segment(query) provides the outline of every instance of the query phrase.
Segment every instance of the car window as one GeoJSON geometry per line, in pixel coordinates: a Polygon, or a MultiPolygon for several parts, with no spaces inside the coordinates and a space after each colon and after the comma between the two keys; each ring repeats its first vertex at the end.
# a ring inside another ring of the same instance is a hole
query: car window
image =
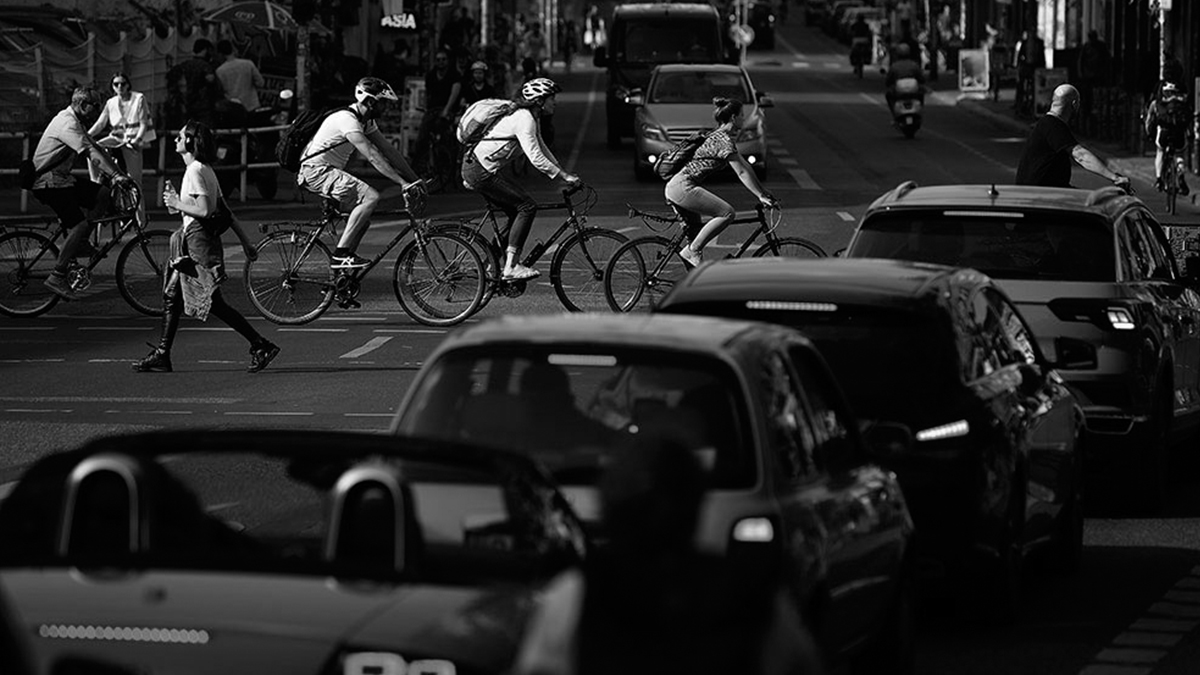
{"type": "Polygon", "coordinates": [[[1139,224],[1138,229],[1151,261],[1152,271],[1149,278],[1164,280],[1170,280],[1176,277],[1173,261],[1173,257],[1163,235],[1161,228],[1148,214],[1138,211],[1135,217],[1139,224]]]}
{"type": "Polygon", "coordinates": [[[1155,262],[1151,247],[1140,225],[1136,212],[1129,212],[1120,221],[1120,244],[1124,251],[1124,258],[1127,276],[1130,280],[1139,281],[1151,279],[1154,271],[1155,262]]]}
{"type": "Polygon", "coordinates": [[[829,378],[826,369],[817,362],[811,352],[795,347],[790,350],[791,362],[801,382],[812,419],[818,444],[817,459],[822,469],[835,473],[842,473],[857,465],[858,459],[848,425],[854,424],[846,415],[841,397],[833,380],[829,378]]]}
{"type": "Polygon", "coordinates": [[[694,71],[673,71],[658,73],[648,99],[650,103],[687,104],[711,104],[713,97],[725,97],[748,102],[752,100],[749,96],[749,88],[742,73],[734,71],[728,72],[694,71]]]}
{"type": "Polygon", "coordinates": [[[624,19],[614,33],[612,48],[618,62],[633,63],[720,62],[720,40],[716,18],[675,16],[671,17],[641,17],[624,19]]]}
{"type": "Polygon", "coordinates": [[[996,314],[996,322],[1008,343],[1010,354],[1009,363],[1025,363],[1032,364],[1037,362],[1037,351],[1035,339],[1016,308],[998,291],[993,288],[988,288],[984,292],[989,298],[992,312],[996,314]]]}
{"type": "Polygon", "coordinates": [[[973,294],[971,302],[971,320],[969,340],[971,357],[968,363],[968,377],[973,380],[986,377],[1006,366],[1014,364],[1023,360],[1012,346],[1002,326],[999,313],[990,301],[986,293],[980,291],[973,294]]]}
{"type": "Polygon", "coordinates": [[[434,438],[479,443],[536,457],[559,476],[570,475],[582,482],[592,482],[610,453],[632,433],[650,430],[677,436],[691,447],[711,469],[713,483],[722,487],[746,487],[755,481],[757,463],[750,443],[745,442],[746,410],[740,399],[741,387],[722,360],[653,351],[564,352],[519,350],[463,350],[443,355],[422,379],[400,426],[405,433],[434,438]]]}
{"type": "Polygon", "coordinates": [[[798,385],[782,356],[776,352],[772,352],[764,357],[762,382],[765,390],[768,442],[785,479],[789,481],[801,481],[824,469],[817,464],[817,438],[807,412],[801,402],[798,385]]]}
{"type": "Polygon", "coordinates": [[[847,252],[847,257],[897,259],[972,267],[996,278],[1112,281],[1116,278],[1110,231],[1099,218],[1083,214],[1057,213],[1048,214],[1026,213],[973,212],[961,210],[901,211],[874,215],[865,220],[847,252]]]}

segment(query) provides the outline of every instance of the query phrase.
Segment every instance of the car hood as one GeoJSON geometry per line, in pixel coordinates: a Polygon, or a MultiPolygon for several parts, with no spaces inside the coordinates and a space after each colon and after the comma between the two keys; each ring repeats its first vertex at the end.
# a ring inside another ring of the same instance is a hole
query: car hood
{"type": "Polygon", "coordinates": [[[50,665],[65,653],[115,663],[135,664],[146,671],[191,674],[259,672],[318,673],[339,646],[398,653],[404,656],[451,658],[456,664],[501,671],[510,664],[533,601],[530,588],[508,591],[411,584],[395,585],[349,584],[326,578],[269,576],[260,574],[167,572],[86,574],[76,570],[5,571],[0,580],[20,621],[28,627],[39,672],[50,672],[50,665]]]}
{"type": "MultiPolygon", "coordinates": [[[[711,128],[716,126],[713,116],[713,105],[709,103],[688,104],[672,103],[665,104],[648,104],[643,107],[644,114],[651,118],[664,128],[711,128]]],[[[748,105],[743,108],[747,125],[752,123],[758,110],[756,105],[748,105]]]]}

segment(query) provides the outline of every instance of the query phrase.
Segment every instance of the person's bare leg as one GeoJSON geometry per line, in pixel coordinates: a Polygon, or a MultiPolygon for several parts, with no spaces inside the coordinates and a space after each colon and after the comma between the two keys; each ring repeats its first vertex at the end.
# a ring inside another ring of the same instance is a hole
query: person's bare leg
{"type": "Polygon", "coordinates": [[[337,245],[337,249],[345,249],[351,253],[355,251],[364,234],[370,218],[379,201],[379,193],[371,188],[351,212],[347,220],[347,225],[337,245]]]}

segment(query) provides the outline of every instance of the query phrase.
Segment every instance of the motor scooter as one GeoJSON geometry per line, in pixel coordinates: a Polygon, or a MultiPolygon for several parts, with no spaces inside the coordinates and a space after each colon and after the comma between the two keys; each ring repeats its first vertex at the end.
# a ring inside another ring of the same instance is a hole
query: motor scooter
{"type": "Polygon", "coordinates": [[[924,94],[920,84],[916,78],[901,78],[896,81],[895,92],[891,109],[893,117],[893,125],[901,131],[906,138],[912,139],[921,127],[923,114],[923,100],[924,94]]]}

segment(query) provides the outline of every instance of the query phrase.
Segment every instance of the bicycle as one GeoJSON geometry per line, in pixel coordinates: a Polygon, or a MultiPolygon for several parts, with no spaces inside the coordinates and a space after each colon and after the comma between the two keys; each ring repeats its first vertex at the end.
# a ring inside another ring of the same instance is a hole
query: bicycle
{"type": "MultiPolygon", "coordinates": [[[[629,218],[640,217],[651,230],[661,232],[667,228],[656,228],[652,222],[678,226],[676,234],[670,238],[659,235],[644,236],[627,242],[615,252],[606,269],[604,279],[605,295],[610,308],[617,312],[629,312],[637,309],[643,298],[647,299],[648,309],[653,309],[667,292],[691,270],[679,253],[680,249],[691,239],[687,218],[677,205],[670,203],[674,214],[666,214],[642,211],[628,204],[629,218]]],[[[803,258],[818,258],[828,256],[817,243],[798,237],[779,237],[774,233],[782,219],[780,208],[774,204],[769,210],[758,203],[754,216],[735,217],[731,224],[758,223],[757,227],[728,258],[741,258],[761,234],[767,241],[752,253],[752,257],[779,256],[803,258]]]]}
{"type": "MultiPolygon", "coordinates": [[[[137,218],[137,208],[141,201],[141,188],[130,181],[118,213],[91,221],[88,226],[94,228],[88,239],[95,249],[85,262],[72,260],[67,272],[67,281],[74,292],[82,292],[92,285],[92,272],[132,229],[137,233],[119,252],[115,266],[116,287],[127,303],[142,314],[161,317],[163,310],[163,275],[170,257],[170,230],[148,230],[137,218]],[[113,236],[101,244],[100,233],[105,225],[113,227],[113,236]]],[[[47,235],[24,228],[0,235],[0,313],[16,318],[31,318],[46,313],[62,299],[43,284],[54,269],[59,253],[59,241],[65,239],[67,230],[59,226],[55,234],[47,235]]]]}
{"type": "MultiPolygon", "coordinates": [[[[554,250],[549,272],[549,279],[561,304],[571,312],[608,310],[603,294],[603,283],[606,266],[613,252],[628,240],[627,236],[603,228],[586,226],[587,214],[596,202],[596,190],[581,185],[562,189],[562,202],[538,204],[539,211],[565,209],[568,214],[557,229],[547,240],[534,242],[520,263],[531,268],[566,234],[566,240],[554,250]],[[584,189],[588,191],[578,208],[571,196],[584,189]]],[[[527,288],[527,280],[506,280],[501,277],[501,265],[507,244],[507,232],[502,230],[497,216],[498,210],[490,205],[478,220],[444,221],[433,225],[434,231],[455,233],[471,242],[484,260],[487,273],[487,282],[481,307],[486,306],[496,294],[511,298],[521,296],[527,288]],[[493,229],[491,238],[482,232],[484,224],[490,222],[493,229]]]]}
{"type": "Polygon", "coordinates": [[[1180,149],[1173,147],[1169,147],[1163,150],[1163,162],[1161,179],[1163,184],[1163,190],[1166,195],[1166,209],[1168,214],[1177,215],[1176,203],[1180,192],[1179,183],[1181,176],[1184,176],[1184,160],[1180,149]]]}
{"type": "Polygon", "coordinates": [[[430,185],[428,190],[432,193],[453,190],[457,184],[460,177],[459,148],[455,133],[456,126],[455,119],[437,118],[430,124],[429,144],[424,161],[424,176],[430,185]]]}
{"type": "Polygon", "coordinates": [[[428,326],[454,326],[475,313],[481,305],[486,278],[483,260],[469,243],[452,232],[432,232],[427,220],[418,220],[405,209],[375,212],[374,217],[393,215],[407,217],[410,222],[363,268],[344,270],[331,269],[331,252],[322,237],[336,238],[339,234],[337,225],[344,223],[349,214],[340,210],[335,200],[324,199],[322,219],[316,221],[264,223],[258,227],[266,236],[257,244],[258,258],[245,262],[244,277],[248,299],[260,314],[274,323],[288,325],[305,324],[317,319],[337,300],[341,308],[357,308],[362,281],[400,241],[412,233],[414,237],[399,252],[393,270],[393,290],[402,309],[415,320],[428,326]]]}

